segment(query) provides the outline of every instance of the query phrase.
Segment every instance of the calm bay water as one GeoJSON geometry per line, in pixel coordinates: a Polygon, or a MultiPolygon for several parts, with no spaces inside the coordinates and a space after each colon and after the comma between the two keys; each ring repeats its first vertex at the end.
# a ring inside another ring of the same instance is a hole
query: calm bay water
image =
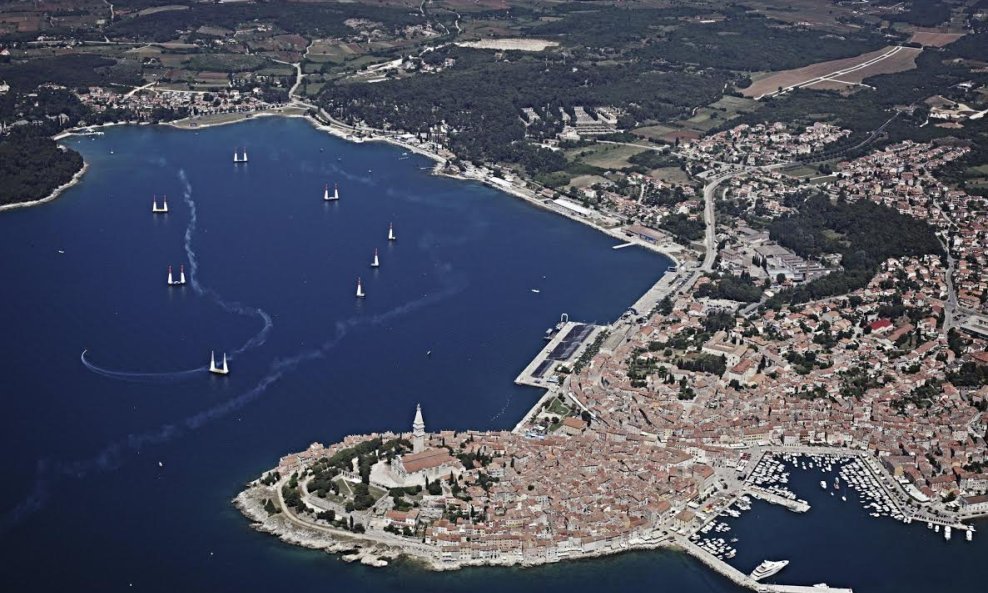
{"type": "MultiPolygon", "coordinates": [[[[244,482],[275,463],[281,454],[358,432],[407,429],[418,401],[430,428],[508,429],[540,395],[510,382],[542,345],[541,333],[565,311],[575,319],[612,321],[664,272],[668,261],[637,249],[611,250],[614,240],[485,187],[427,175],[431,162],[382,144],[349,144],[315,130],[301,120],[271,119],[195,132],[143,127],[108,129],[106,136],[70,140],[91,165],[84,181],[52,204],[0,214],[0,273],[6,280],[0,309],[3,415],[0,424],[0,590],[171,591],[347,588],[358,591],[598,591],[649,587],[682,592],[727,592],[739,589],[685,556],[668,552],[643,552],[532,569],[476,569],[440,575],[405,566],[380,570],[356,566],[255,533],[229,502],[244,482]],[[166,266],[191,265],[195,258],[199,286],[165,287],[166,266]],[[202,370],[212,349],[234,353],[229,378],[210,377],[202,370]],[[150,214],[151,193],[168,194],[168,216],[150,214]],[[334,205],[320,201],[324,184],[339,183],[342,200],[334,205]],[[232,151],[247,145],[251,163],[233,166],[232,151]],[[368,298],[354,298],[356,277],[362,276],[368,298]],[[375,247],[381,251],[381,269],[368,268],[375,247]],[[394,222],[398,241],[386,241],[388,223],[394,222]]],[[[892,570],[877,589],[867,567],[842,564],[833,549],[748,549],[742,537],[741,555],[788,557],[793,575],[801,564],[818,566],[821,580],[879,591],[918,591],[912,573],[892,570]]],[[[885,537],[918,562],[944,542],[922,537],[906,540],[848,505],[818,511],[844,523],[860,557],[892,558],[882,568],[900,565],[885,537]]],[[[789,535],[805,519],[781,512],[754,523],[755,511],[741,518],[736,530],[789,535]]],[[[970,580],[941,554],[936,572],[958,591],[980,590],[981,574],[970,580]]],[[[982,537],[972,543],[952,541],[949,549],[986,552],[982,537]]]]}

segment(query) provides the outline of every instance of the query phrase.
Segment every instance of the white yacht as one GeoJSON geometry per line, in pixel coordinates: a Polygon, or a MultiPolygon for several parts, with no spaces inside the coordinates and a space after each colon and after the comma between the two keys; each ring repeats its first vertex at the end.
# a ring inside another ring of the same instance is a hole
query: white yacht
{"type": "Polygon", "coordinates": [[[156,196],[153,196],[152,213],[168,213],[167,197],[163,195],[163,203],[159,206],[156,199],[156,196]]]}
{"type": "Polygon", "coordinates": [[[820,485],[822,489],[826,489],[827,488],[827,484],[826,481],[822,480],[820,481],[820,485]]]}
{"type": "Polygon", "coordinates": [[[766,560],[753,570],[750,576],[754,580],[758,581],[773,575],[777,573],[789,564],[789,560],[774,561],[766,560]]]}
{"type": "Polygon", "coordinates": [[[944,527],[944,537],[946,541],[950,541],[952,533],[952,529],[949,525],[944,527]]]}
{"type": "Polygon", "coordinates": [[[217,366],[215,358],[215,352],[211,352],[211,359],[209,371],[211,373],[221,375],[228,375],[229,371],[226,354],[223,354],[222,362],[222,366],[217,366]]]}
{"type": "Polygon", "coordinates": [[[371,267],[374,268],[378,268],[380,265],[378,253],[378,251],[375,247],[373,258],[371,263],[371,267]]]}
{"type": "Polygon", "coordinates": [[[357,281],[356,296],[357,298],[361,298],[365,297],[365,294],[362,287],[362,283],[360,278],[358,277],[357,281]]]}
{"type": "Polygon", "coordinates": [[[396,240],[396,236],[394,232],[393,226],[393,222],[389,225],[388,238],[389,241],[394,241],[396,240]]]}
{"type": "Polygon", "coordinates": [[[233,163],[248,163],[248,156],[246,148],[245,148],[242,155],[239,154],[236,149],[234,152],[233,159],[233,163]]]}
{"type": "Polygon", "coordinates": [[[334,192],[331,194],[328,189],[328,184],[326,184],[324,190],[324,195],[323,197],[324,201],[337,201],[339,198],[338,187],[334,185],[334,192]]]}

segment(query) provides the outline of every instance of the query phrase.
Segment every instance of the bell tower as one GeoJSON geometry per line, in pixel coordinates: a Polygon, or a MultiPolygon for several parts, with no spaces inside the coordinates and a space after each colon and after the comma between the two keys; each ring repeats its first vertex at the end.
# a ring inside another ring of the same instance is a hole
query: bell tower
{"type": "Polygon", "coordinates": [[[417,405],[415,417],[413,423],[413,432],[412,437],[413,453],[417,453],[421,451],[425,448],[425,438],[426,440],[425,425],[421,410],[421,406],[417,405]]]}

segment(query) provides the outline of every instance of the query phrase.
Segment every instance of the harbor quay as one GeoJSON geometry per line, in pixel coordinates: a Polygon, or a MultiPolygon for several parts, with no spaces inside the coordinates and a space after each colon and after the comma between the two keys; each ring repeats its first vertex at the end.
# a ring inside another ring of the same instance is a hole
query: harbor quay
{"type": "Polygon", "coordinates": [[[850,588],[833,587],[822,584],[810,587],[804,586],[760,583],[687,539],[680,536],[675,538],[676,545],[707,566],[738,585],[748,588],[761,593],[854,593],[850,588]]]}

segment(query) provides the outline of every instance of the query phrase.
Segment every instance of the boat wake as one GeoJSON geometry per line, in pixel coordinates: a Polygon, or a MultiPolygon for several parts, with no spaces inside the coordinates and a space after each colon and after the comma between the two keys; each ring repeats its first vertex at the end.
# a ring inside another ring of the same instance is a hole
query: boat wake
{"type": "MultiPolygon", "coordinates": [[[[305,350],[292,356],[275,360],[270,366],[267,373],[250,389],[230,399],[189,416],[178,422],[164,424],[154,429],[128,435],[107,445],[94,456],[83,460],[68,462],[41,459],[37,465],[35,481],[28,496],[6,514],[0,522],[0,533],[4,533],[44,507],[58,483],[66,479],[82,479],[94,474],[111,472],[121,467],[130,456],[140,453],[144,448],[168,443],[199,429],[244,407],[264,394],[269,387],[304,363],[324,358],[352,331],[363,326],[380,326],[423,308],[443,301],[463,291],[467,285],[466,279],[451,272],[447,266],[441,266],[445,272],[439,276],[443,286],[439,291],[425,295],[380,314],[354,317],[336,323],[334,334],[316,348],[305,350]]],[[[113,378],[127,378],[140,375],[162,378],[176,373],[128,373],[114,372],[113,378]]],[[[199,369],[179,373],[199,373],[199,369]]]]}
{"type": "Polygon", "coordinates": [[[164,383],[181,381],[201,374],[209,368],[205,366],[181,371],[149,372],[117,371],[98,366],[90,362],[86,357],[88,350],[84,350],[80,356],[80,360],[87,369],[96,374],[116,380],[140,383],[164,383]]]}
{"type": "MultiPolygon", "coordinates": [[[[227,300],[215,290],[205,286],[198,279],[199,262],[193,246],[193,236],[196,230],[198,221],[196,204],[193,198],[193,190],[184,170],[180,168],[178,175],[183,187],[183,199],[189,210],[189,222],[184,235],[184,248],[189,264],[189,285],[197,296],[208,298],[227,313],[256,318],[261,322],[261,329],[238,348],[229,352],[227,358],[231,361],[238,355],[263,345],[266,341],[273,327],[273,321],[270,315],[262,309],[227,300]]],[[[157,372],[144,372],[115,370],[99,366],[86,359],[86,350],[80,356],[81,363],[89,370],[99,375],[112,379],[133,382],[148,382],[153,383],[182,381],[206,372],[209,367],[203,366],[185,370],[157,372]]]]}

